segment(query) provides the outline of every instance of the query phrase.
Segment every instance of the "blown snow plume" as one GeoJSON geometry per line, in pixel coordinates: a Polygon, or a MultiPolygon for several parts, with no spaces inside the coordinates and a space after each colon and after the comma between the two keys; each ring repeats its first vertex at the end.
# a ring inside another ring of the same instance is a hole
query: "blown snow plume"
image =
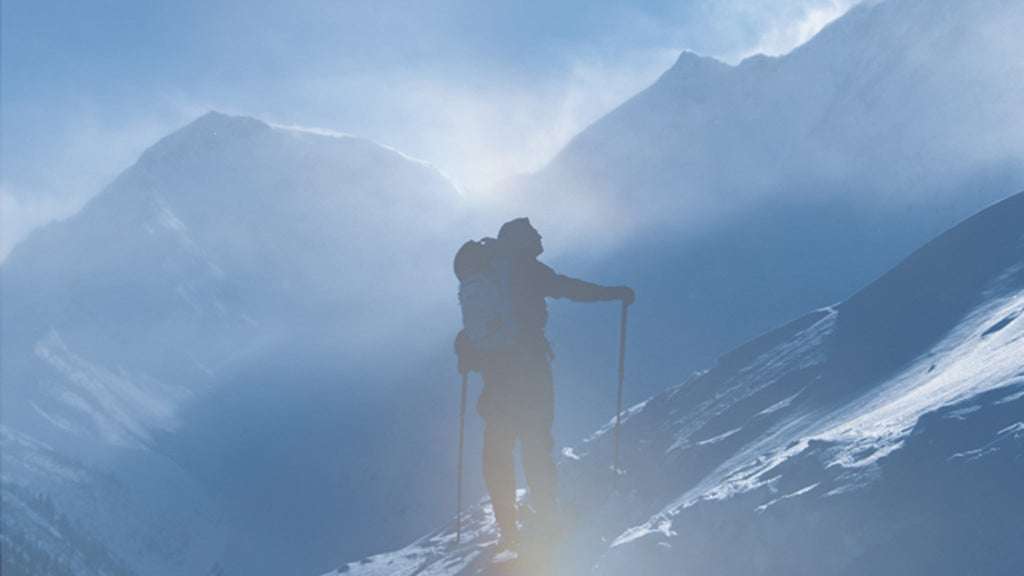
{"type": "MultiPolygon", "coordinates": [[[[722,357],[715,367],[630,409],[624,414],[619,492],[611,494],[611,423],[563,454],[560,469],[562,495],[580,515],[548,574],[796,574],[1015,573],[1024,567],[1017,548],[1024,534],[1018,482],[1024,472],[1024,322],[1024,192],[988,208],[929,243],[884,276],[842,304],[813,312],[722,357]]],[[[487,559],[497,536],[487,501],[463,512],[464,541],[453,548],[453,524],[398,551],[348,565],[334,574],[484,574],[496,572],[487,559]]]]}

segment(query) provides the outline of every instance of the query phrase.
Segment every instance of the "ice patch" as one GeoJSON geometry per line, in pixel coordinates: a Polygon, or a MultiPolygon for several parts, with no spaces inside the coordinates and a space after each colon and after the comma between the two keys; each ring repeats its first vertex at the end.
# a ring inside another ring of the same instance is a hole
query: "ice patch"
{"type": "Polygon", "coordinates": [[[663,515],[655,518],[642,525],[629,528],[612,542],[611,548],[615,548],[621,545],[630,543],[641,538],[654,534],[660,534],[668,539],[678,534],[671,529],[672,525],[672,520],[668,517],[663,515]]]}
{"type": "Polygon", "coordinates": [[[815,483],[811,485],[789,494],[782,496],[756,508],[755,511],[759,513],[765,512],[768,508],[786,500],[798,497],[808,493],[819,487],[820,483],[815,483]]]}
{"type": "Polygon", "coordinates": [[[958,453],[949,457],[949,461],[960,460],[967,462],[972,462],[999,451],[1000,449],[996,444],[1010,437],[1016,440],[1024,438],[1024,422],[1017,422],[1000,430],[996,435],[994,440],[979,448],[958,453]]]}
{"type": "Polygon", "coordinates": [[[1024,434],[1024,422],[1018,422],[1004,429],[999,431],[998,436],[1005,436],[1013,434],[1015,438],[1019,438],[1018,434],[1024,434]]]}
{"type": "Polygon", "coordinates": [[[996,405],[1001,405],[1014,402],[1024,397],[1024,389],[1018,392],[1010,395],[996,402],[996,405]]]}
{"type": "MultiPolygon", "coordinates": [[[[588,437],[583,441],[586,443],[594,442],[607,433],[614,430],[616,426],[617,418],[613,417],[610,421],[588,437]]],[[[637,414],[643,411],[651,398],[647,399],[623,411],[621,415],[621,423],[624,423],[637,414]]]]}
{"type": "Polygon", "coordinates": [[[889,438],[876,438],[868,437],[844,445],[834,458],[827,463],[827,467],[839,466],[848,469],[862,468],[873,465],[902,447],[904,442],[902,438],[893,441],[889,438]]]}
{"type": "Polygon", "coordinates": [[[963,460],[966,462],[972,462],[999,451],[999,448],[995,447],[986,447],[959,453],[952,455],[948,461],[963,460]]]}
{"type": "Polygon", "coordinates": [[[803,390],[759,412],[756,416],[764,416],[769,415],[790,406],[792,403],[803,391],[803,390]]]}
{"type": "Polygon", "coordinates": [[[969,415],[973,413],[977,412],[982,408],[979,406],[970,406],[965,408],[953,411],[946,415],[946,419],[952,419],[962,421],[966,420],[969,415]]]}
{"type": "Polygon", "coordinates": [[[849,470],[847,470],[836,479],[838,486],[827,493],[825,497],[830,497],[837,496],[857,491],[879,480],[882,476],[882,472],[880,467],[876,465],[871,465],[863,467],[849,470]]]}
{"type": "Polygon", "coordinates": [[[703,446],[712,445],[722,441],[739,432],[743,429],[739,427],[714,437],[701,441],[697,442],[696,446],[703,446]]]}

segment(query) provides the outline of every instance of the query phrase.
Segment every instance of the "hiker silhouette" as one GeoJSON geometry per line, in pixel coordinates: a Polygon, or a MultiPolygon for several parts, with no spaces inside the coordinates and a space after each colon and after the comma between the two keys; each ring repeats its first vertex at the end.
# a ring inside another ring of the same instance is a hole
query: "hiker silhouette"
{"type": "Polygon", "coordinates": [[[460,297],[465,328],[455,340],[460,372],[465,376],[469,370],[482,372],[484,384],[476,409],[486,423],[483,452],[483,472],[504,546],[515,549],[519,543],[513,451],[518,438],[521,446],[521,456],[535,514],[538,539],[555,547],[561,534],[558,504],[558,480],[553,454],[554,441],[551,431],[554,418],[553,378],[550,361],[555,358],[544,332],[548,316],[546,298],[565,298],[580,302],[620,300],[627,306],[634,301],[634,291],[627,286],[607,287],[558,274],[536,259],[543,252],[542,237],[525,217],[504,223],[496,240],[488,239],[481,243],[469,242],[456,258],[456,273],[460,279],[460,297]],[[485,322],[476,332],[470,324],[469,298],[467,284],[486,277],[489,271],[499,285],[494,293],[502,293],[489,304],[498,311],[483,314],[485,322]],[[466,270],[468,260],[472,260],[476,270],[466,270]]]}

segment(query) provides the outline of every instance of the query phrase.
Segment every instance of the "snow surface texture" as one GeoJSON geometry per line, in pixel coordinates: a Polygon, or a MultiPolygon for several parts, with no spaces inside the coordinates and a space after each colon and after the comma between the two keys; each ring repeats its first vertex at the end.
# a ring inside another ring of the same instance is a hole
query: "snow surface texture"
{"type": "MultiPolygon", "coordinates": [[[[878,281],[840,305],[813,312],[724,356],[716,367],[631,409],[622,427],[620,490],[611,494],[612,435],[608,426],[565,453],[560,465],[562,496],[579,515],[549,574],[907,574],[1016,573],[1024,569],[1017,547],[1024,536],[1019,486],[1024,469],[1024,324],[1018,320],[1024,312],[1024,201],[1023,192],[984,211],[928,244],[878,281]]],[[[486,501],[463,512],[463,543],[453,547],[453,524],[399,551],[352,563],[332,574],[480,574],[495,571],[485,558],[494,551],[495,527],[486,501]]]]}

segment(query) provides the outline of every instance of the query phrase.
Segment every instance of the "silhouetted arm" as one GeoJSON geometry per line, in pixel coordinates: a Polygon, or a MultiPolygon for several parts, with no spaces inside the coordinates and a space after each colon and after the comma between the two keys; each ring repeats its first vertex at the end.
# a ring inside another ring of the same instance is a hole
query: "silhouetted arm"
{"type": "Polygon", "coordinates": [[[549,296],[556,298],[567,298],[579,302],[593,302],[615,300],[623,300],[628,305],[634,301],[634,293],[632,289],[626,286],[608,287],[561,275],[555,274],[552,283],[549,296]]]}

